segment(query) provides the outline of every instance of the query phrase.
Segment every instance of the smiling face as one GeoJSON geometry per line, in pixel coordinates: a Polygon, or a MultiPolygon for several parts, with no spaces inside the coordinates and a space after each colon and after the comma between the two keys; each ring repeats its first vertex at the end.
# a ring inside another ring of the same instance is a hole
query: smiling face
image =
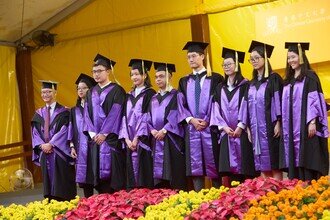
{"type": "Polygon", "coordinates": [[[139,70],[137,69],[132,69],[130,75],[132,81],[134,86],[136,87],[140,87],[144,85],[144,79],[146,78],[145,75],[140,74],[139,70]]]}
{"type": "Polygon", "coordinates": [[[298,54],[294,52],[290,51],[289,51],[287,56],[287,60],[290,67],[294,70],[296,70],[300,68],[300,62],[298,54]]]}
{"type": "Polygon", "coordinates": [[[56,101],[56,90],[48,88],[45,88],[41,89],[41,97],[44,102],[49,105],[56,101]]]}
{"type": "Polygon", "coordinates": [[[252,51],[250,55],[250,57],[249,61],[252,65],[255,70],[259,70],[263,68],[264,68],[265,63],[265,59],[256,51],[252,51]]]}
{"type": "Polygon", "coordinates": [[[222,66],[225,74],[228,76],[231,76],[235,74],[235,69],[236,65],[233,58],[228,58],[224,59],[222,66]]]}

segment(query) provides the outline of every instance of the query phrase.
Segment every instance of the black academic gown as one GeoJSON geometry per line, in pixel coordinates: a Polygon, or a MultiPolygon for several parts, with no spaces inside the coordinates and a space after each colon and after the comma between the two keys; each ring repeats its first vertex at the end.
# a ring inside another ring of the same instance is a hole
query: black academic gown
{"type": "Polygon", "coordinates": [[[280,149],[280,168],[288,172],[289,178],[297,178],[303,180],[317,179],[323,175],[328,175],[329,168],[328,137],[328,127],[326,106],[319,79],[313,71],[308,71],[306,76],[301,80],[292,79],[292,81],[284,87],[283,93],[282,114],[283,128],[280,149]],[[311,120],[316,119],[316,127],[317,133],[311,138],[308,137],[308,127],[311,120]]]}
{"type": "MultiPolygon", "coordinates": [[[[247,131],[243,130],[241,134],[240,138],[229,137],[224,131],[219,132],[220,145],[219,160],[219,170],[220,176],[228,176],[235,175],[249,177],[257,176],[259,174],[255,171],[253,150],[252,145],[248,139],[247,131]]],[[[249,82],[243,78],[232,91],[229,91],[228,87],[224,82],[217,87],[214,97],[214,106],[218,108],[214,110],[212,109],[211,120],[214,131],[218,130],[218,126],[222,127],[227,126],[235,130],[239,122],[238,115],[242,100],[244,97],[249,82]]]]}
{"type": "Polygon", "coordinates": [[[53,147],[53,152],[48,154],[43,153],[39,145],[45,143],[44,133],[45,113],[47,111],[45,107],[37,110],[31,121],[33,153],[33,160],[36,164],[41,166],[44,192],[44,197],[47,198],[61,200],[72,200],[76,195],[75,171],[73,164],[73,160],[70,155],[69,146],[67,140],[67,135],[70,113],[68,109],[57,103],[55,107],[53,115],[51,117],[49,129],[49,143],[51,143],[53,147]]]}
{"type": "Polygon", "coordinates": [[[126,184],[125,175],[125,151],[122,147],[121,143],[118,138],[123,110],[123,106],[125,102],[125,92],[122,87],[115,83],[111,83],[103,88],[98,85],[95,86],[87,93],[84,111],[85,116],[84,117],[85,121],[84,130],[85,135],[89,137],[88,146],[88,152],[86,183],[94,185],[99,192],[108,191],[107,185],[111,187],[111,189],[116,190],[124,189],[126,184]],[[103,144],[99,145],[92,141],[89,135],[89,132],[93,132],[97,134],[107,134],[106,138],[103,144]]]}
{"type": "MultiPolygon", "coordinates": [[[[209,123],[211,106],[212,101],[211,98],[215,91],[215,90],[219,83],[223,82],[223,78],[220,74],[212,73],[212,75],[205,78],[200,97],[199,112],[199,116],[195,115],[195,96],[194,92],[187,88],[195,89],[195,76],[191,74],[180,79],[178,93],[178,108],[179,112],[178,121],[183,125],[185,133],[185,144],[186,166],[186,176],[207,176],[212,179],[218,179],[218,169],[219,165],[218,156],[214,155],[219,155],[218,134],[208,127],[202,131],[198,131],[190,124],[186,124],[186,117],[195,117],[203,119],[209,123]]],[[[201,74],[207,74],[205,72],[201,74]]]]}
{"type": "Polygon", "coordinates": [[[156,186],[165,187],[172,187],[170,188],[185,190],[186,188],[185,162],[184,147],[184,140],[183,138],[184,134],[182,126],[178,124],[177,117],[177,91],[174,89],[161,96],[160,92],[153,96],[150,105],[150,111],[149,109],[150,116],[148,122],[149,130],[157,130],[166,129],[167,133],[162,141],[158,141],[154,138],[152,139],[154,166],[154,177],[156,186]]]}
{"type": "Polygon", "coordinates": [[[153,175],[153,165],[151,143],[151,134],[148,132],[147,119],[148,110],[150,101],[152,97],[156,92],[151,88],[146,88],[141,91],[141,93],[135,97],[134,90],[127,94],[127,102],[125,106],[124,115],[123,119],[120,133],[120,137],[124,145],[127,149],[126,160],[126,166],[127,188],[130,189],[138,187],[144,187],[151,188],[154,186],[153,175]],[[138,137],[139,142],[138,143],[137,150],[133,151],[126,146],[125,138],[129,138],[132,141],[134,137],[138,137]]]}

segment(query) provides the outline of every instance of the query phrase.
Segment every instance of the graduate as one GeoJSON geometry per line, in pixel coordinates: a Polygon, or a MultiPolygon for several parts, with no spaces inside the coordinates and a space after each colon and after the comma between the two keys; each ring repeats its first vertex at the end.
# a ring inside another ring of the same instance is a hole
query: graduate
{"type": "Polygon", "coordinates": [[[212,107],[210,126],[215,126],[220,132],[220,143],[219,164],[219,170],[220,176],[230,176],[230,181],[238,181],[243,182],[246,177],[251,177],[256,176],[254,164],[254,159],[252,146],[248,139],[248,136],[243,123],[238,121],[238,115],[241,102],[248,86],[248,80],[243,77],[241,72],[240,63],[244,63],[245,53],[224,47],[222,51],[222,57],[224,58],[222,66],[225,74],[225,82],[219,85],[216,90],[212,107]]]}
{"type": "Polygon", "coordinates": [[[184,151],[184,135],[182,126],[179,125],[177,120],[178,116],[177,105],[177,90],[171,86],[170,82],[173,72],[175,72],[175,65],[173,64],[161,63],[155,62],[154,67],[156,71],[155,76],[155,81],[159,89],[158,93],[153,96],[150,103],[148,122],[149,129],[153,137],[153,172],[155,184],[156,187],[177,189],[184,190],[186,189],[185,160],[184,151]]]}
{"type": "Polygon", "coordinates": [[[92,70],[94,80],[97,82],[97,85],[90,89],[87,94],[84,109],[84,134],[88,137],[87,154],[87,166],[80,168],[81,173],[77,173],[80,179],[85,180],[86,186],[92,186],[100,193],[110,193],[119,190],[124,189],[126,184],[125,179],[125,153],[118,138],[123,111],[123,106],[125,102],[125,91],[119,84],[109,81],[109,73],[113,74],[115,62],[98,53],[94,59],[94,64],[92,70]]]}
{"type": "Polygon", "coordinates": [[[88,137],[83,133],[84,111],[84,106],[86,98],[87,93],[91,88],[97,84],[93,78],[83,73],[81,73],[76,81],[78,98],[75,107],[71,108],[70,121],[68,140],[70,141],[71,155],[76,161],[76,181],[79,185],[84,191],[84,196],[87,198],[93,195],[93,188],[94,188],[92,184],[86,184],[87,161],[88,145],[88,137]]]}
{"type": "Polygon", "coordinates": [[[124,116],[122,122],[120,134],[120,139],[122,139],[127,150],[126,162],[127,176],[127,188],[131,189],[139,187],[153,188],[154,184],[153,177],[153,164],[151,142],[151,135],[148,130],[148,123],[147,123],[149,104],[152,97],[156,92],[151,87],[150,77],[148,73],[152,65],[151,61],[139,59],[131,59],[129,63],[130,71],[130,77],[133,83],[133,88],[127,95],[127,100],[125,104],[124,116]]]}
{"type": "Polygon", "coordinates": [[[273,72],[268,59],[271,57],[274,47],[270,45],[255,41],[252,41],[249,49],[250,55],[249,61],[254,68],[252,81],[250,83],[240,109],[239,121],[248,126],[251,132],[249,136],[252,142],[254,154],[255,167],[256,171],[261,171],[261,175],[265,177],[272,177],[281,180],[282,178],[282,173],[279,169],[279,142],[281,130],[281,103],[282,79],[277,73],[273,72]]]}
{"type": "Polygon", "coordinates": [[[204,179],[205,176],[209,177],[215,187],[220,186],[220,184],[218,173],[218,161],[219,149],[217,137],[217,133],[211,132],[209,126],[212,100],[211,99],[214,92],[219,83],[223,81],[223,77],[216,73],[212,73],[210,68],[206,69],[204,66],[203,61],[205,57],[204,51],[208,45],[208,43],[200,42],[193,42],[191,41],[186,43],[183,50],[187,50],[187,55],[188,63],[193,72],[188,75],[183,77],[179,80],[178,101],[178,112],[179,110],[178,120],[184,127],[185,135],[186,175],[192,177],[195,191],[199,191],[205,186],[204,179]]]}
{"type": "Polygon", "coordinates": [[[309,43],[287,42],[284,47],[288,49],[287,58],[286,74],[283,91],[282,100],[282,109],[283,135],[281,143],[281,167],[288,172],[288,178],[297,178],[303,180],[308,180],[317,179],[321,176],[328,175],[329,164],[328,143],[327,139],[329,134],[328,129],[327,112],[326,105],[320,82],[316,74],[311,68],[308,60],[306,56],[305,51],[309,49],[309,43]]]}
{"type": "Polygon", "coordinates": [[[45,103],[44,107],[38,109],[34,115],[31,122],[32,134],[32,144],[33,150],[32,159],[35,164],[41,167],[43,182],[44,197],[60,201],[73,199],[76,195],[76,189],[74,165],[70,154],[70,150],[67,139],[70,113],[68,109],[59,104],[56,100],[57,88],[57,82],[47,81],[41,81],[42,85],[41,94],[42,99],[45,103]]]}

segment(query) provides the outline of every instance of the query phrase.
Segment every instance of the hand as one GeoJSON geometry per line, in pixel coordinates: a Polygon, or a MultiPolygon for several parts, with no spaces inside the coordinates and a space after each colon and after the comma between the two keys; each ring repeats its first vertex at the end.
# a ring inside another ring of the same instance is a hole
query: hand
{"type": "Polygon", "coordinates": [[[41,147],[42,151],[47,154],[48,154],[53,152],[53,146],[49,143],[44,143],[46,144],[42,144],[41,147]]]}
{"type": "Polygon", "coordinates": [[[152,129],[154,130],[151,130],[151,134],[154,135],[152,136],[156,138],[156,136],[158,132],[156,129],[152,129]]]}
{"type": "Polygon", "coordinates": [[[157,141],[159,141],[163,140],[166,134],[161,130],[159,132],[158,130],[156,137],[155,137],[157,141]]]}
{"type": "Polygon", "coordinates": [[[273,137],[276,138],[278,138],[280,136],[281,132],[281,130],[280,121],[277,121],[275,126],[274,129],[274,133],[273,137]]]}
{"type": "Polygon", "coordinates": [[[249,128],[247,126],[247,133],[249,142],[252,143],[251,132],[249,128]]]}
{"type": "Polygon", "coordinates": [[[224,127],[223,130],[224,131],[231,137],[234,135],[234,132],[230,127],[226,126],[228,127],[224,127]]]}
{"type": "Polygon", "coordinates": [[[201,120],[202,130],[208,127],[208,122],[204,121],[205,120],[199,119],[201,120]]]}
{"type": "Polygon", "coordinates": [[[237,127],[234,132],[233,135],[233,137],[239,138],[240,137],[242,132],[242,128],[238,127],[237,127]]]}
{"type": "Polygon", "coordinates": [[[134,137],[133,142],[132,140],[131,150],[135,151],[137,148],[139,139],[138,141],[138,137],[134,137]]]}
{"type": "Polygon", "coordinates": [[[205,129],[207,125],[207,121],[206,123],[204,120],[196,118],[192,118],[189,123],[190,123],[194,126],[197,131],[200,131],[205,129]]]}
{"type": "Polygon", "coordinates": [[[311,138],[316,134],[316,126],[315,122],[313,123],[314,122],[310,122],[308,126],[308,137],[311,138]]]}
{"type": "Polygon", "coordinates": [[[71,147],[71,157],[73,158],[77,158],[77,154],[75,148],[71,147]]]}
{"type": "Polygon", "coordinates": [[[106,137],[104,134],[98,134],[94,137],[94,141],[99,145],[100,145],[105,141],[106,137]]]}
{"type": "Polygon", "coordinates": [[[125,141],[127,145],[127,146],[130,150],[132,147],[132,142],[127,138],[126,137],[125,141]]]}

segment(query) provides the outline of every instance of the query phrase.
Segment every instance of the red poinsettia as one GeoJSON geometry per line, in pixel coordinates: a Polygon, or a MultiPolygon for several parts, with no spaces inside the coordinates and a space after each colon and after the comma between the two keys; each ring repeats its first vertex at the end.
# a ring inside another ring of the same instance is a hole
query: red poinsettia
{"type": "Polygon", "coordinates": [[[165,198],[177,193],[175,190],[165,189],[156,189],[152,190],[148,189],[135,189],[130,191],[126,191],[122,190],[113,194],[105,194],[95,195],[89,198],[85,198],[81,199],[76,209],[71,210],[62,216],[57,217],[58,220],[65,219],[71,220],[92,219],[101,219],[99,220],[112,219],[137,218],[144,215],[145,209],[147,206],[156,204],[160,202],[165,198]]]}
{"type": "Polygon", "coordinates": [[[231,188],[227,193],[222,193],[218,199],[213,201],[209,203],[204,203],[195,211],[185,218],[186,220],[203,219],[228,219],[232,217],[243,219],[244,212],[245,214],[249,208],[249,202],[253,199],[257,199],[264,195],[270,191],[278,192],[283,189],[292,189],[297,184],[298,180],[287,180],[279,181],[272,178],[266,178],[258,177],[260,178],[251,179],[247,180],[242,184],[235,188],[231,188]]]}

